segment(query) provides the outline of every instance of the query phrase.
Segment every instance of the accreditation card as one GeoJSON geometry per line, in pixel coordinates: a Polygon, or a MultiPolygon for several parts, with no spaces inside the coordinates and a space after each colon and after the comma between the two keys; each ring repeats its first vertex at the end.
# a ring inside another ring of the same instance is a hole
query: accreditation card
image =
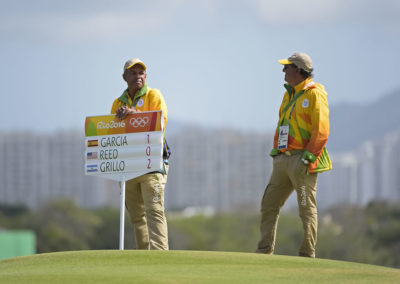
{"type": "Polygon", "coordinates": [[[289,125],[279,126],[278,146],[278,150],[287,149],[288,145],[289,129],[289,125]]]}

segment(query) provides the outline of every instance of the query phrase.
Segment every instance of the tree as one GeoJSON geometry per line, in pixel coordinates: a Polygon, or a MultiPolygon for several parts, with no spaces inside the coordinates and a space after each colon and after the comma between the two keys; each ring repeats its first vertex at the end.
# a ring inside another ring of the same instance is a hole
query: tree
{"type": "Polygon", "coordinates": [[[49,203],[45,206],[37,211],[32,217],[31,228],[36,232],[37,238],[37,250],[39,253],[46,252],[90,249],[91,245],[91,240],[98,236],[95,235],[95,230],[101,223],[100,218],[93,213],[80,208],[71,200],[58,200],[49,203]]]}

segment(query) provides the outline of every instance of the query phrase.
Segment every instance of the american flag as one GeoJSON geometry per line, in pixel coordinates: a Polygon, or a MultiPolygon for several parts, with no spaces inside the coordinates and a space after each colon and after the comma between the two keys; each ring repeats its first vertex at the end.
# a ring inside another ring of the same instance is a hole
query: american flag
{"type": "Polygon", "coordinates": [[[87,159],[97,159],[98,157],[98,152],[87,152],[87,159]]]}

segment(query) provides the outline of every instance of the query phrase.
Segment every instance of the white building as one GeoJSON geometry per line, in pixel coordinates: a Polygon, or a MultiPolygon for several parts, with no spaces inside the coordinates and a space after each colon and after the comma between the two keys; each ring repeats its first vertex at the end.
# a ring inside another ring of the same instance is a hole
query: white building
{"type": "Polygon", "coordinates": [[[360,189],[358,185],[358,164],[357,157],[352,153],[343,153],[341,154],[330,154],[331,162],[332,160],[333,169],[329,171],[320,173],[318,174],[317,189],[317,202],[319,208],[327,208],[336,204],[354,204],[358,203],[360,196],[360,189]]]}
{"type": "Polygon", "coordinates": [[[101,178],[85,176],[84,171],[84,138],[83,133],[77,131],[58,132],[53,135],[24,132],[9,132],[0,134],[0,182],[0,203],[13,204],[24,204],[31,208],[36,208],[43,203],[53,199],[64,198],[74,199],[79,205],[87,208],[114,204],[118,198],[119,192],[114,194],[112,186],[101,178]]]}
{"type": "Polygon", "coordinates": [[[208,130],[197,128],[188,128],[168,140],[172,149],[172,155],[170,161],[170,169],[166,191],[166,203],[169,208],[181,209],[188,206],[203,207],[211,206],[218,211],[227,211],[242,207],[259,208],[263,192],[270,175],[272,164],[268,154],[271,147],[272,139],[271,135],[241,132],[228,129],[208,130]]]}
{"type": "Polygon", "coordinates": [[[359,176],[361,195],[360,203],[365,204],[373,200],[400,200],[400,153],[398,150],[398,145],[400,145],[400,130],[386,135],[380,139],[366,142],[362,145],[357,153],[359,161],[359,176]]]}
{"type": "MultiPolygon", "coordinates": [[[[167,137],[172,150],[168,180],[165,195],[167,210],[182,209],[189,207],[219,211],[259,210],[262,196],[272,170],[272,161],[268,154],[272,145],[273,135],[225,129],[186,128],[167,137]]],[[[33,209],[50,200],[61,198],[72,198],[81,206],[88,208],[111,205],[119,208],[120,191],[117,182],[107,180],[100,177],[92,177],[84,175],[84,134],[79,131],[65,131],[52,134],[21,132],[12,132],[0,133],[0,204],[25,204],[33,209]]],[[[400,130],[375,141],[367,141],[357,150],[349,153],[331,154],[334,170],[319,174],[317,198],[319,208],[324,209],[337,204],[343,203],[364,205],[373,200],[400,200],[400,153],[397,149],[400,144],[400,130]]],[[[292,194],[284,208],[297,207],[296,194],[292,194]]]]}

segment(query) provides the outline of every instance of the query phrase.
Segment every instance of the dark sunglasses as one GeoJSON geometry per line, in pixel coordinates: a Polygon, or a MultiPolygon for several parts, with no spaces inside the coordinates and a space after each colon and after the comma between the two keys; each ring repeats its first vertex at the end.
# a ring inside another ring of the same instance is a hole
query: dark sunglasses
{"type": "Polygon", "coordinates": [[[283,71],[284,70],[285,70],[290,67],[296,68],[298,67],[294,64],[288,64],[284,65],[283,71]]]}

